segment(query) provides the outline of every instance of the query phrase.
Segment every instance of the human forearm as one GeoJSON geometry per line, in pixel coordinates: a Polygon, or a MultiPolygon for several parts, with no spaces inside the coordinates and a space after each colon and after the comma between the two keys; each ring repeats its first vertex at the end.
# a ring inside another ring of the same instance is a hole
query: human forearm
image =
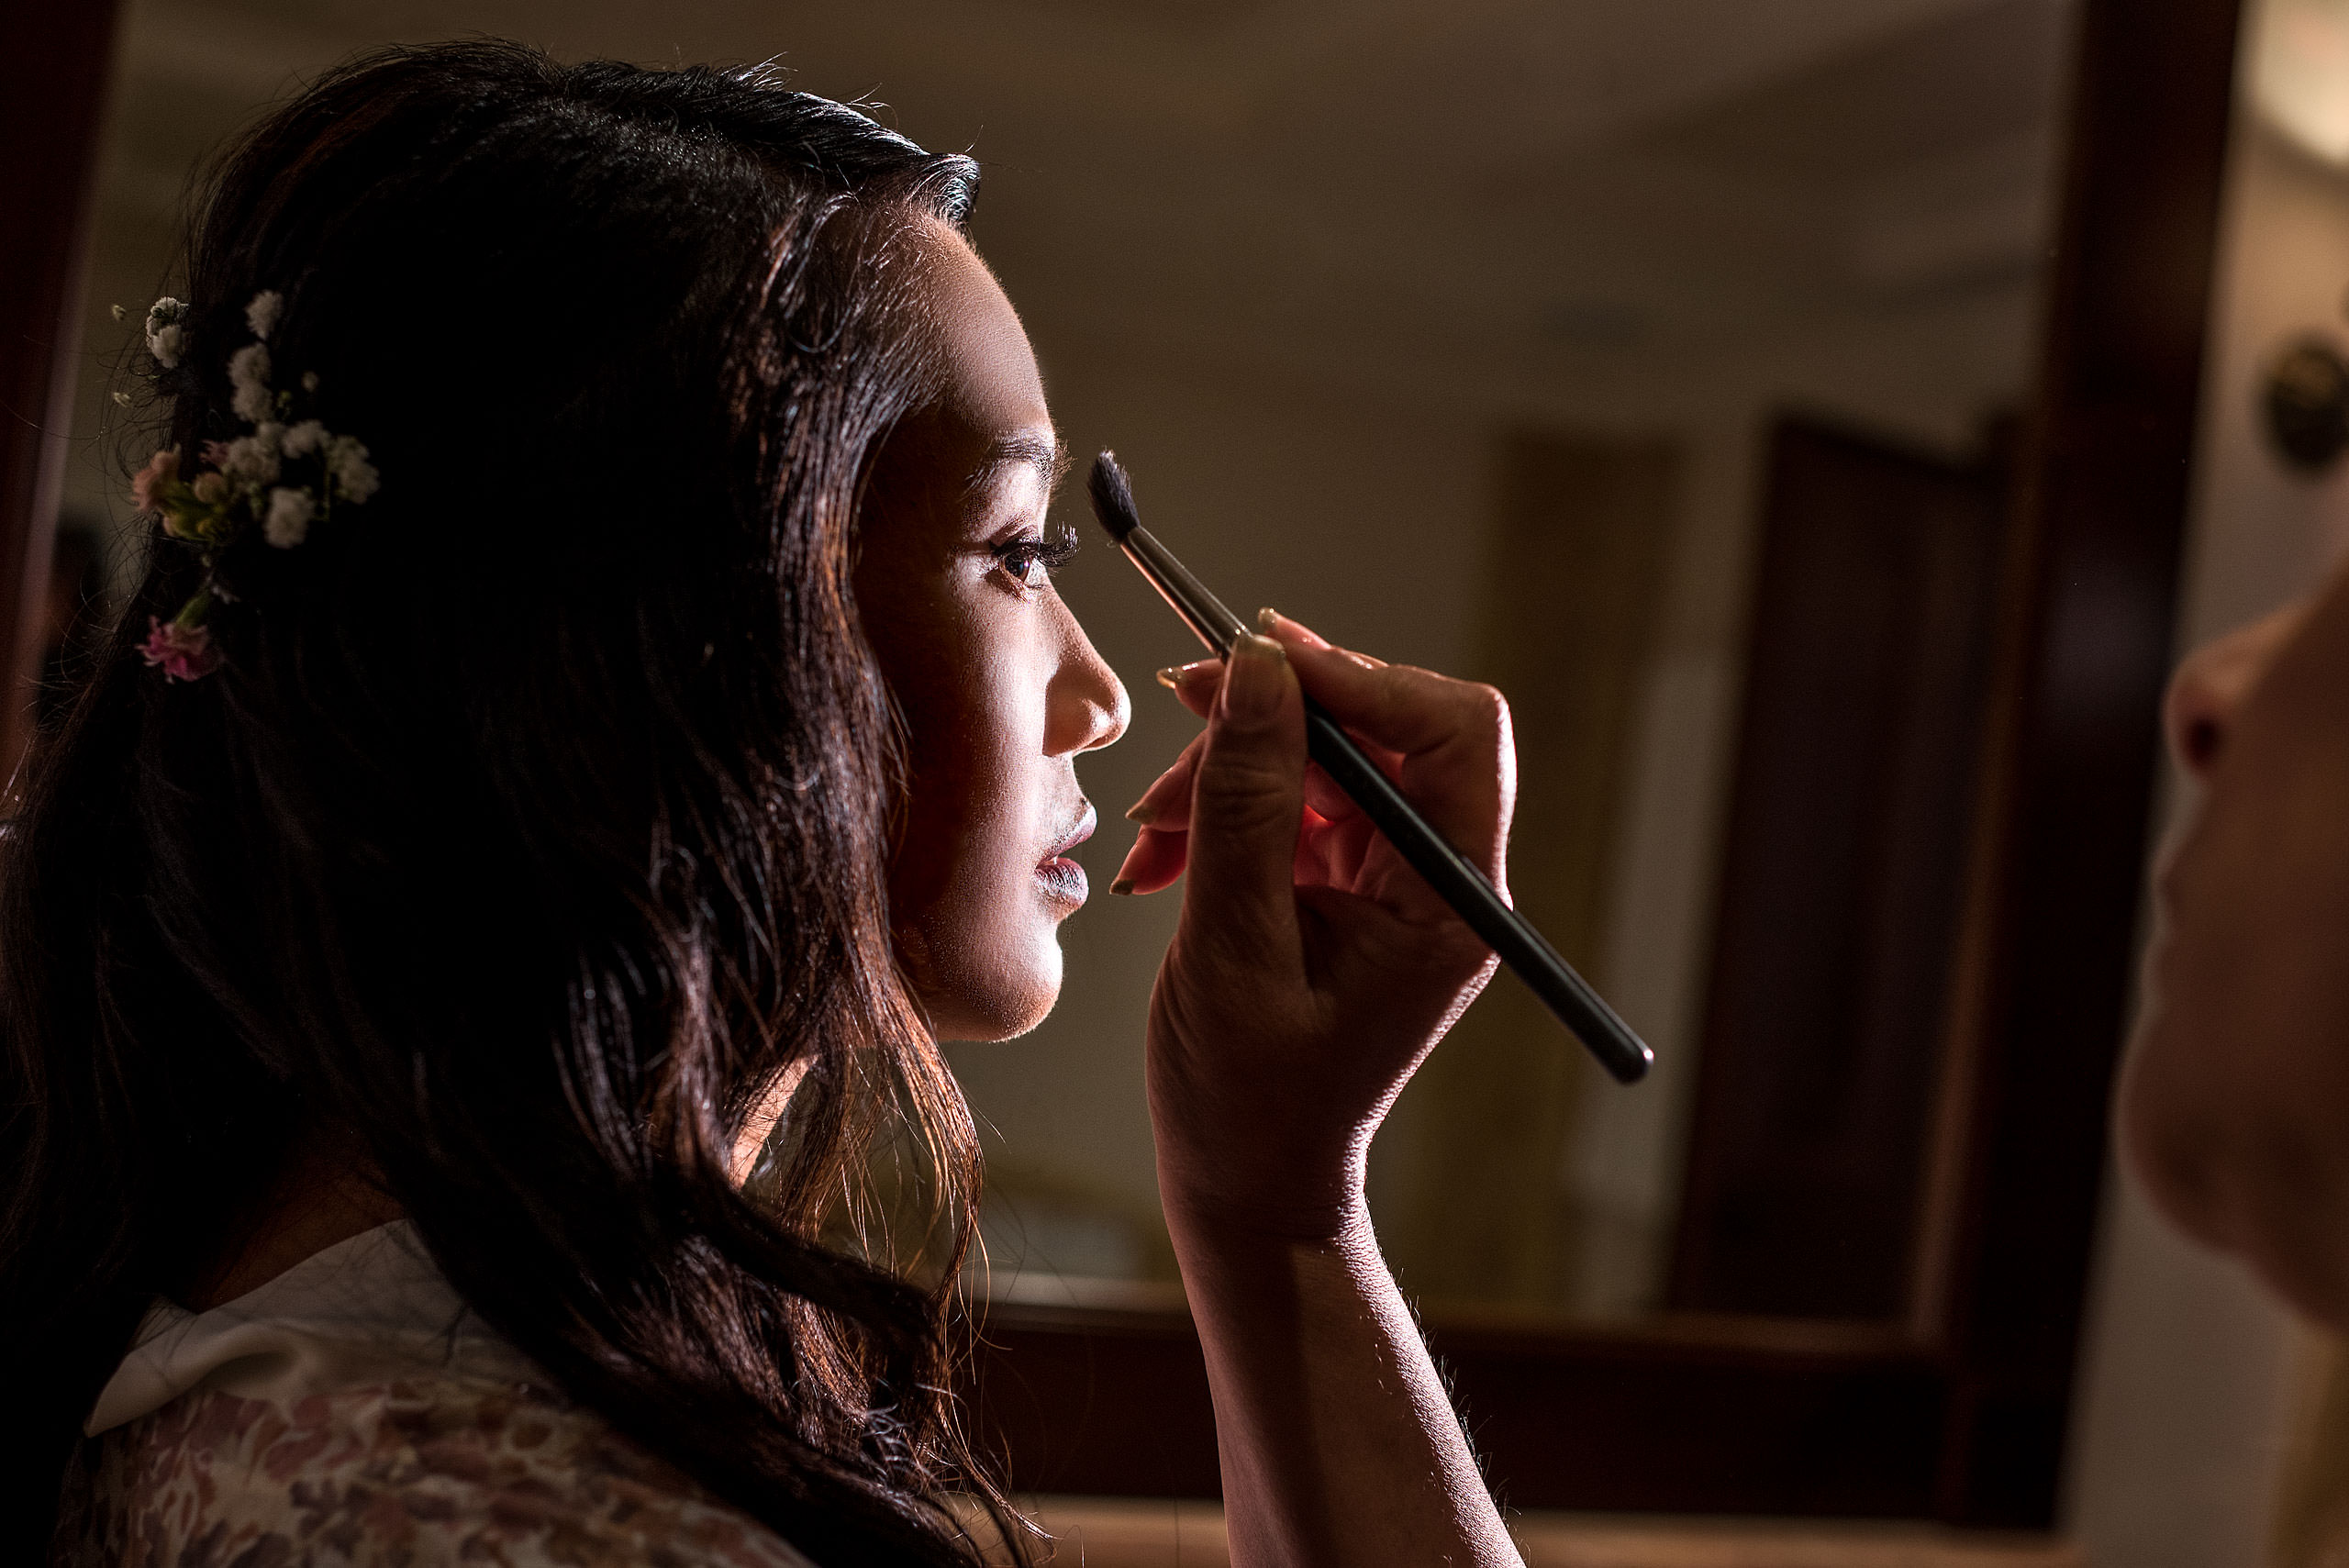
{"type": "Polygon", "coordinates": [[[1170,1223],[1202,1341],[1216,1409],[1232,1561],[1236,1568],[1349,1568],[1375,1562],[1513,1568],[1520,1563],[1422,1341],[1377,1248],[1368,1214],[1357,1206],[1330,1238],[1308,1242],[1170,1212],[1170,1223]]]}
{"type": "Polygon", "coordinates": [[[1355,734],[1445,836],[1503,888],[1511,762],[1505,706],[1492,691],[1344,652],[1268,611],[1262,621],[1279,639],[1242,639],[1225,665],[1191,666],[1173,684],[1209,727],[1134,808],[1146,828],[1120,873],[1122,884],[1142,892],[1186,878],[1184,910],[1153,994],[1145,1056],[1161,1189],[1203,1345],[1216,1409],[1233,1562],[1242,1568],[1357,1568],[1390,1564],[1507,1568],[1519,1563],[1413,1322],[1379,1253],[1361,1191],[1369,1141],[1413,1069],[1490,974],[1493,955],[1343,797],[1307,767],[1302,684],[1355,734]]]}

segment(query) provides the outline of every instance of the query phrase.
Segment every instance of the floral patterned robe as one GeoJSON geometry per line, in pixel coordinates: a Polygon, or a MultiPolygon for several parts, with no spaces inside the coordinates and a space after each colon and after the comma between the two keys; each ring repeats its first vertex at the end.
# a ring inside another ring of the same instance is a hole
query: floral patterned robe
{"type": "Polygon", "coordinates": [[[706,1568],[809,1568],[789,1545],[559,1393],[537,1369],[462,1306],[406,1224],[392,1224],[332,1246],[238,1300],[201,1315],[159,1301],[95,1407],[86,1429],[100,1440],[91,1507],[96,1560],[126,1568],[438,1568],[441,1565],[706,1568]]]}

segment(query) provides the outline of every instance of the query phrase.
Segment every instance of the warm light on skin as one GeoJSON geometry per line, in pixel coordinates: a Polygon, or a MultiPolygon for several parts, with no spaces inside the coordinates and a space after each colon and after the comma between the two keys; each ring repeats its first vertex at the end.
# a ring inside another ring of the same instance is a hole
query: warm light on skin
{"type": "Polygon", "coordinates": [[[730,1179],[738,1188],[747,1182],[757,1167],[758,1159],[813,1062],[803,1056],[789,1063],[747,1116],[731,1149],[729,1163],[730,1179]]]}
{"type": "Polygon", "coordinates": [[[2241,1255],[2275,1288],[2313,1318],[2349,1327],[2349,572],[2337,572],[2319,595],[2197,651],[2176,676],[2165,717],[2174,751],[2203,787],[2199,808],[2163,856],[2157,880],[2159,929],[2146,964],[2144,1006],[2117,1104],[2122,1151],[2160,1207],[2189,1234],[2241,1255]]]}
{"type": "Polygon", "coordinates": [[[1083,895],[1040,869],[1091,817],[1073,768],[1075,755],[1116,740],[1130,716],[1127,695],[1038,565],[1023,568],[1016,546],[1043,539],[1056,442],[1033,352],[1007,296],[967,244],[941,225],[928,236],[934,258],[924,317],[942,373],[939,400],[901,425],[880,454],[864,517],[855,588],[866,634],[906,717],[912,778],[890,870],[890,913],[903,963],[939,1039],[1001,1040],[1035,1028],[1057,1000],[1063,971],[1057,929],[1083,895]]]}

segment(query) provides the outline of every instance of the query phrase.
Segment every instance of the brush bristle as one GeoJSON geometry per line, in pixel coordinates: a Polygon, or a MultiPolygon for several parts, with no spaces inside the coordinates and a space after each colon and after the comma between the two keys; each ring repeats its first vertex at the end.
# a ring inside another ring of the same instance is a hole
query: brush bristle
{"type": "Polygon", "coordinates": [[[1112,451],[1103,450],[1097,457],[1088,474],[1088,490],[1097,519],[1115,541],[1121,542],[1140,524],[1128,476],[1112,451]]]}

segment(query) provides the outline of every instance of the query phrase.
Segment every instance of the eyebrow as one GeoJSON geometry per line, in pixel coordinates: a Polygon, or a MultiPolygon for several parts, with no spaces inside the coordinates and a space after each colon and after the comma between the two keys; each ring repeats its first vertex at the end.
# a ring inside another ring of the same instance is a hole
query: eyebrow
{"type": "Polygon", "coordinates": [[[1070,464],[1071,455],[1067,441],[1056,429],[1048,436],[1030,430],[1021,430],[999,439],[991,447],[973,478],[971,487],[974,492],[990,484],[1008,468],[1032,466],[1042,479],[1048,495],[1057,489],[1070,464]]]}

